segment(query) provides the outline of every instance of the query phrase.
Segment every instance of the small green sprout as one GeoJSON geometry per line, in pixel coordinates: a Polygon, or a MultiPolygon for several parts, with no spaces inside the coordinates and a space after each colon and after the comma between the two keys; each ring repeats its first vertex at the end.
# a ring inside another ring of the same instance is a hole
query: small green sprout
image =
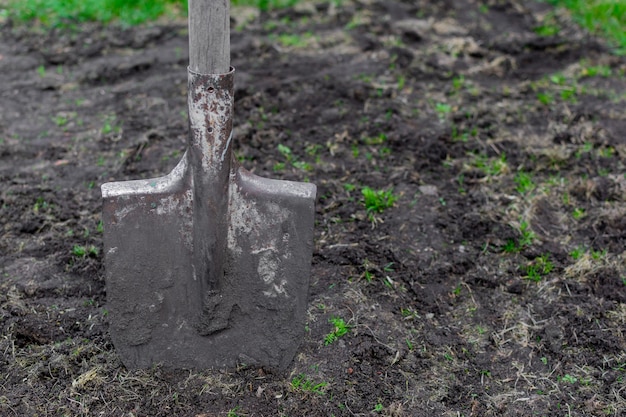
{"type": "Polygon", "coordinates": [[[294,167],[303,171],[311,171],[313,168],[310,163],[303,161],[293,161],[292,164],[294,167]]]}
{"type": "Polygon", "coordinates": [[[598,75],[602,77],[607,77],[611,76],[612,72],[611,67],[604,65],[599,65],[597,66],[589,66],[582,68],[580,75],[583,77],[593,77],[598,75]]]}
{"type": "Polygon", "coordinates": [[[304,374],[298,374],[291,382],[291,386],[292,390],[296,391],[309,392],[314,393],[320,395],[324,395],[324,388],[329,384],[326,382],[322,382],[316,384],[312,381],[304,374]]]}
{"type": "Polygon", "coordinates": [[[578,380],[577,378],[568,374],[565,374],[565,375],[559,378],[558,377],[559,382],[563,382],[567,383],[572,384],[576,383],[578,380]]]}
{"type": "Polygon", "coordinates": [[[538,26],[534,28],[534,32],[538,35],[542,37],[548,37],[556,35],[560,32],[560,28],[558,26],[551,24],[543,24],[545,25],[538,26]]]}
{"type": "Polygon", "coordinates": [[[363,139],[363,143],[367,145],[380,145],[387,141],[387,137],[384,133],[380,133],[380,134],[374,137],[366,137],[363,139]]]}
{"type": "Polygon", "coordinates": [[[299,48],[303,48],[309,45],[311,41],[314,37],[311,32],[307,32],[303,34],[280,34],[277,38],[275,37],[282,46],[288,47],[299,48]]]}
{"type": "Polygon", "coordinates": [[[329,345],[336,341],[338,338],[347,334],[351,327],[347,324],[345,322],[342,318],[334,317],[328,320],[334,326],[334,330],[325,336],[324,341],[324,345],[329,345]]]}
{"type": "Polygon", "coordinates": [[[550,76],[549,78],[551,82],[557,85],[564,85],[566,81],[566,77],[562,74],[558,73],[550,76]]]}
{"type": "Polygon", "coordinates": [[[473,162],[474,167],[482,171],[485,175],[490,176],[496,176],[501,174],[507,170],[507,164],[506,155],[504,154],[497,158],[489,158],[483,154],[478,154],[473,162]]]}
{"type": "Polygon", "coordinates": [[[591,255],[592,259],[597,261],[602,259],[605,258],[608,252],[606,249],[602,249],[604,250],[591,250],[591,255]]]}
{"type": "Polygon", "coordinates": [[[552,93],[548,92],[541,92],[537,93],[537,98],[540,103],[544,105],[548,106],[554,102],[554,96],[552,93]]]}
{"type": "Polygon", "coordinates": [[[449,104],[441,103],[436,103],[435,108],[436,111],[440,119],[440,120],[444,120],[447,114],[451,112],[452,108],[449,104]]]}
{"type": "Polygon", "coordinates": [[[397,197],[393,194],[392,190],[374,190],[369,187],[365,187],[361,190],[364,197],[363,203],[365,206],[368,212],[373,212],[382,213],[385,209],[393,207],[394,203],[397,201],[397,197]]]}
{"type": "Polygon", "coordinates": [[[544,254],[533,261],[533,262],[526,266],[526,278],[532,281],[537,282],[541,281],[542,277],[548,274],[553,270],[554,266],[552,262],[549,259],[548,255],[544,254]]]}
{"type": "Polygon", "coordinates": [[[99,252],[98,248],[93,245],[89,246],[89,248],[86,247],[81,245],[74,245],[71,251],[72,254],[77,257],[82,258],[89,256],[91,257],[95,257],[97,256],[99,252]]]}
{"type": "Polygon", "coordinates": [[[400,75],[397,81],[397,88],[398,90],[402,90],[404,87],[406,83],[406,79],[405,76],[400,75]]]}
{"type": "Polygon", "coordinates": [[[518,251],[518,248],[516,242],[512,239],[508,239],[504,246],[503,247],[503,251],[507,253],[513,253],[518,251]]]}
{"type": "Polygon", "coordinates": [[[411,352],[412,351],[414,350],[414,346],[410,339],[406,338],[405,340],[408,348],[411,352]]]}
{"type": "Polygon", "coordinates": [[[519,171],[515,177],[514,180],[517,185],[516,189],[520,194],[524,195],[531,191],[536,187],[533,181],[530,173],[519,171]]]}
{"type": "Polygon", "coordinates": [[[574,260],[578,260],[578,259],[582,258],[582,257],[586,251],[585,247],[579,246],[576,249],[572,250],[569,254],[574,260]]]}
{"type": "Polygon", "coordinates": [[[463,87],[465,83],[465,79],[463,75],[459,75],[458,77],[455,77],[452,79],[453,89],[458,91],[459,90],[463,87]]]}
{"type": "Polygon", "coordinates": [[[507,253],[513,253],[521,251],[525,247],[531,246],[535,238],[535,234],[530,228],[529,224],[525,221],[521,221],[519,228],[520,236],[517,242],[512,239],[508,239],[503,247],[503,251],[507,253]]]}
{"type": "Polygon", "coordinates": [[[293,158],[292,149],[287,146],[282,144],[278,144],[278,150],[283,156],[287,161],[291,161],[293,158]]]}
{"type": "Polygon", "coordinates": [[[74,245],[74,247],[72,249],[72,254],[78,257],[82,257],[86,256],[87,252],[87,250],[84,246],[80,245],[74,245]]]}
{"type": "Polygon", "coordinates": [[[227,416],[228,417],[240,417],[238,413],[237,415],[237,411],[239,410],[239,407],[237,406],[232,409],[228,411],[227,416]]]}
{"type": "Polygon", "coordinates": [[[68,117],[63,115],[57,115],[52,118],[53,122],[59,127],[65,126],[69,121],[68,117]]]}
{"type": "Polygon", "coordinates": [[[579,220],[583,218],[586,214],[585,209],[581,208],[575,208],[572,213],[572,217],[573,216],[575,220],[579,220]]]}
{"type": "Polygon", "coordinates": [[[520,222],[520,227],[519,229],[521,234],[521,238],[519,239],[519,243],[520,247],[526,246],[530,246],[533,242],[535,238],[535,235],[530,228],[529,224],[525,221],[520,222]]]}

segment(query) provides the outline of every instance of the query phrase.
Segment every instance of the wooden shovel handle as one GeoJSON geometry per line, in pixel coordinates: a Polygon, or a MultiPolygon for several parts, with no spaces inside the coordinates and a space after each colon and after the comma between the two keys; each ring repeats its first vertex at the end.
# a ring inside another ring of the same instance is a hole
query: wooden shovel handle
{"type": "Polygon", "coordinates": [[[188,0],[189,22],[189,51],[190,61],[189,68],[194,72],[202,74],[223,74],[229,72],[230,68],[230,18],[229,14],[230,0],[188,0]]]}

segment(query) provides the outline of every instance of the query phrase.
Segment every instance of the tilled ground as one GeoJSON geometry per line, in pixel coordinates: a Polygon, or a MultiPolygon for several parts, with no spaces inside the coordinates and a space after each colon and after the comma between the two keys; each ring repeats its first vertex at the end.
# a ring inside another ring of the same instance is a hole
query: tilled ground
{"type": "Polygon", "coordinates": [[[184,152],[187,132],[186,91],[187,40],[185,22],[163,22],[131,29],[90,25],[48,32],[3,22],[0,44],[0,411],[2,415],[203,416],[341,416],[346,415],[443,416],[623,416],[626,409],[626,139],[626,60],[612,55],[606,45],[578,29],[567,15],[532,1],[365,1],[300,5],[294,9],[263,14],[245,9],[233,10],[232,62],[236,69],[236,154],[248,169],[265,177],[314,182],[318,185],[315,249],[305,338],[292,366],[284,375],[253,367],[214,371],[125,370],[110,341],[102,261],[101,182],[155,177],[169,172],[184,152]],[[363,204],[363,187],[390,191],[398,198],[392,208],[369,212],[363,204]],[[342,318],[350,331],[327,345],[332,318],[342,318]]]}

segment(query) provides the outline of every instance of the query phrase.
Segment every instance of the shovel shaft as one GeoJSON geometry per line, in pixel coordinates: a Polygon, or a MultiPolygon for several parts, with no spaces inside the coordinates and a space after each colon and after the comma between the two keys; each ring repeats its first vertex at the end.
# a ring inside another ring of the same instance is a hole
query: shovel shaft
{"type": "Polygon", "coordinates": [[[229,72],[230,62],[230,33],[229,0],[188,0],[189,22],[189,35],[190,67],[191,71],[201,74],[223,74],[229,72]]]}
{"type": "Polygon", "coordinates": [[[192,169],[193,187],[194,256],[193,263],[194,275],[200,286],[199,296],[203,298],[202,302],[207,303],[206,296],[219,290],[219,284],[223,277],[226,246],[228,200],[232,153],[231,149],[233,106],[233,85],[234,69],[227,74],[199,74],[189,71],[189,86],[188,103],[190,127],[188,153],[192,169]]]}

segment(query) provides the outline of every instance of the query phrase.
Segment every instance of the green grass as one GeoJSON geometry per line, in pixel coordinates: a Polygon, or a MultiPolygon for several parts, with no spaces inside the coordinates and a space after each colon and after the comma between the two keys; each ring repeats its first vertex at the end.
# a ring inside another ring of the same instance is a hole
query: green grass
{"type": "Polygon", "coordinates": [[[593,33],[603,35],[617,47],[617,52],[622,55],[626,54],[626,1],[622,0],[547,0],[551,5],[565,7],[570,10],[576,22],[593,33]]]}
{"type": "Polygon", "coordinates": [[[362,192],[364,198],[363,202],[368,212],[373,212],[382,213],[385,209],[393,207],[394,203],[397,201],[397,196],[395,196],[391,190],[374,190],[369,187],[363,187],[362,192]]]}
{"type": "Polygon", "coordinates": [[[264,11],[271,9],[276,9],[290,7],[298,3],[300,0],[231,0],[231,4],[234,6],[245,6],[254,7],[264,11]]]}
{"type": "Polygon", "coordinates": [[[525,267],[526,273],[526,279],[536,282],[541,281],[542,277],[550,273],[554,269],[554,265],[547,254],[541,255],[543,256],[538,257],[532,262],[525,267]]]}
{"type": "Polygon", "coordinates": [[[71,252],[74,256],[81,258],[88,257],[86,256],[96,257],[98,254],[98,248],[93,245],[92,245],[88,248],[84,246],[80,245],[74,245],[71,252]]]}
{"type": "MultiPolygon", "coordinates": [[[[87,21],[97,21],[105,23],[117,21],[127,25],[134,25],[155,19],[167,13],[183,15],[187,12],[187,0],[14,0],[7,0],[0,12],[19,22],[37,21],[46,27],[67,26],[87,21]]],[[[626,0],[547,0],[551,5],[565,7],[571,11],[575,20],[593,33],[605,36],[617,47],[617,53],[626,54],[626,0]]],[[[247,6],[265,10],[289,7],[293,6],[301,0],[232,0],[232,6],[247,6]]],[[[559,32],[559,28],[550,21],[535,29],[540,36],[551,36],[559,32]]],[[[445,106],[437,109],[441,117],[447,113],[445,106]]]]}
{"type": "Polygon", "coordinates": [[[324,395],[325,389],[329,384],[326,382],[315,383],[304,374],[300,374],[293,378],[290,385],[292,390],[296,392],[314,393],[320,395],[324,395]]]}
{"type": "Polygon", "coordinates": [[[351,328],[342,318],[336,317],[332,317],[329,321],[334,327],[333,331],[326,335],[324,339],[324,345],[328,345],[333,343],[340,337],[345,336],[351,328]]]}
{"type": "Polygon", "coordinates": [[[25,22],[34,20],[39,22],[44,26],[66,26],[87,21],[96,21],[107,23],[114,21],[119,21],[127,25],[135,25],[149,20],[153,20],[168,12],[182,12],[186,11],[187,4],[186,0],[91,0],[87,1],[79,0],[8,0],[7,4],[8,16],[16,20],[25,22]]]}
{"type": "Polygon", "coordinates": [[[536,185],[533,181],[531,173],[520,171],[515,176],[514,180],[517,185],[516,189],[520,194],[525,195],[534,189],[535,189],[536,185]]]}
{"type": "Polygon", "coordinates": [[[518,252],[532,245],[535,239],[535,234],[530,228],[529,224],[525,221],[521,221],[519,228],[520,237],[519,237],[517,242],[512,239],[507,240],[507,241],[503,247],[503,251],[506,253],[513,253],[518,252]]]}
{"type": "MultiPolygon", "coordinates": [[[[187,15],[187,0],[42,0],[7,0],[4,5],[0,5],[0,12],[19,22],[26,22],[37,21],[45,27],[65,27],[82,22],[93,21],[108,23],[116,21],[126,25],[136,25],[148,21],[154,20],[166,14],[178,16],[187,15]]],[[[300,0],[231,0],[232,6],[249,6],[264,10],[281,8],[293,6],[300,0]]]]}

